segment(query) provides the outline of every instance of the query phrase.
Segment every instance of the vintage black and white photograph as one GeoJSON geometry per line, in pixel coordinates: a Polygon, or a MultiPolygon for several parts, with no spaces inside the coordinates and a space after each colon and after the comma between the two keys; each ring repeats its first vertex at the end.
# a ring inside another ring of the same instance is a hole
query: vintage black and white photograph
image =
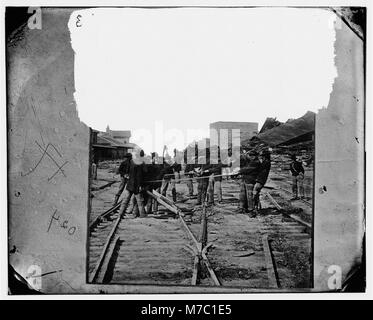
{"type": "Polygon", "coordinates": [[[365,291],[365,188],[364,127],[365,105],[365,7],[220,7],[204,6],[144,7],[96,7],[74,8],[42,7],[6,7],[6,26],[8,150],[9,269],[23,279],[29,289],[47,293],[205,293],[280,292],[365,291]]]}

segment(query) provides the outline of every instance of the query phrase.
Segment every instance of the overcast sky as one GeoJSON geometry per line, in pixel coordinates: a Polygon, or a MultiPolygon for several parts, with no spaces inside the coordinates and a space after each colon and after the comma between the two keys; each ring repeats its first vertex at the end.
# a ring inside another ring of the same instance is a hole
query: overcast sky
{"type": "Polygon", "coordinates": [[[131,130],[133,135],[131,141],[139,143],[148,153],[154,150],[161,152],[164,143],[180,149],[190,142],[191,136],[190,130],[200,130],[193,139],[207,136],[209,123],[217,121],[239,121],[258,122],[260,128],[267,117],[276,117],[281,121],[301,116],[308,110],[316,111],[327,106],[336,72],[334,64],[334,48],[335,32],[333,26],[336,17],[332,12],[321,9],[262,8],[250,9],[122,9],[101,8],[75,11],[71,16],[69,24],[75,57],[75,97],[81,121],[93,128],[104,131],[107,125],[113,130],[131,130]]]}

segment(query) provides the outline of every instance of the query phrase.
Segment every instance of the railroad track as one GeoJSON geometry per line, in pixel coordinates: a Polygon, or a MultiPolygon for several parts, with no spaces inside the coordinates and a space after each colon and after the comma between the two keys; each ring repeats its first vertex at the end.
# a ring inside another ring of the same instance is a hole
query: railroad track
{"type": "Polygon", "coordinates": [[[256,218],[261,222],[260,232],[262,236],[262,244],[266,263],[269,282],[269,287],[274,288],[278,288],[287,287],[288,283],[294,281],[294,272],[297,283],[295,286],[304,287],[310,286],[311,268],[309,264],[309,260],[311,256],[311,224],[292,214],[287,214],[269,193],[262,194],[270,201],[281,214],[275,213],[263,216],[259,214],[256,218]],[[293,270],[289,271],[288,266],[298,266],[293,270]]]}
{"type": "MultiPolygon", "coordinates": [[[[276,175],[289,179],[293,176],[289,175],[288,175],[277,172],[275,172],[276,175]]],[[[303,185],[308,187],[313,188],[313,186],[309,184],[304,182],[303,185]]],[[[286,182],[285,180],[284,182],[286,182]]]]}
{"type": "MultiPolygon", "coordinates": [[[[312,207],[312,203],[306,200],[299,198],[300,199],[296,199],[304,203],[310,207],[312,207]]],[[[288,190],[281,187],[277,188],[281,190],[282,190],[291,195],[292,195],[292,192],[288,190]]]]}
{"type": "Polygon", "coordinates": [[[273,199],[272,195],[268,192],[263,193],[265,194],[273,205],[283,214],[294,220],[300,224],[308,228],[307,229],[309,232],[312,228],[312,225],[293,214],[287,214],[274,198],[273,199]]]}
{"type": "MultiPolygon", "coordinates": [[[[296,200],[298,200],[304,203],[310,207],[312,207],[312,203],[306,200],[300,198],[296,200]]],[[[282,190],[291,195],[294,194],[291,191],[282,187],[278,187],[278,189],[282,190]]],[[[292,183],[285,180],[281,180],[281,184],[282,183],[286,184],[290,186],[292,185],[292,183]]],[[[289,176],[286,176],[282,174],[276,172],[275,174],[282,177],[289,178],[289,176]]],[[[308,184],[303,183],[305,184],[304,185],[312,189],[313,187],[308,184]]]]}
{"type": "Polygon", "coordinates": [[[93,283],[97,282],[100,283],[104,282],[104,278],[110,261],[110,259],[119,240],[119,237],[116,237],[116,231],[118,226],[122,219],[118,212],[121,204],[121,202],[118,203],[97,217],[89,226],[90,237],[89,242],[89,282],[93,283]]]}
{"type": "MultiPolygon", "coordinates": [[[[308,257],[311,247],[310,224],[299,219],[295,216],[290,216],[279,206],[274,208],[270,200],[262,199],[263,207],[253,219],[244,214],[231,214],[225,215],[225,210],[218,214],[213,207],[209,219],[209,240],[214,246],[209,255],[222,286],[239,286],[243,285],[261,288],[267,288],[278,289],[295,285],[298,278],[309,287],[310,266],[308,257]],[[294,278],[294,265],[301,265],[305,274],[298,274],[294,278]]],[[[267,195],[263,194],[263,199],[267,195]]]]}
{"type": "Polygon", "coordinates": [[[111,221],[113,216],[116,214],[119,209],[121,202],[118,202],[117,204],[113,206],[103,213],[99,215],[91,222],[89,226],[89,230],[90,232],[94,232],[99,225],[100,224],[105,224],[105,222],[110,221],[111,221]]]}
{"type": "MultiPolygon", "coordinates": [[[[149,215],[157,219],[128,219],[128,215],[119,216],[118,212],[120,203],[99,215],[89,226],[90,237],[89,244],[89,283],[119,283],[148,284],[173,284],[199,286],[198,285],[220,287],[227,280],[213,269],[218,266],[219,253],[215,248],[211,254],[215,264],[211,263],[208,252],[213,247],[208,238],[208,222],[209,216],[206,212],[206,206],[202,207],[199,225],[194,224],[192,229],[188,222],[187,217],[172,201],[156,192],[150,195],[174,215],[149,215]],[[154,233],[151,224],[157,223],[158,230],[161,226],[162,233],[154,233]],[[167,253],[162,256],[157,256],[158,252],[167,253]],[[170,272],[169,268],[173,268],[173,273],[170,272]],[[174,274],[178,274],[175,279],[174,274]]],[[[262,248],[257,254],[264,254],[269,284],[270,288],[280,288],[283,277],[286,273],[278,262],[283,258],[277,249],[273,250],[271,243],[279,238],[290,239],[300,241],[309,241],[310,235],[304,233],[312,226],[292,215],[286,216],[291,221],[284,221],[279,214],[271,216],[270,223],[259,215],[262,248]]],[[[273,198],[276,209],[283,210],[273,198]]],[[[222,244],[227,240],[221,238],[222,244]]]]}
{"type": "MultiPolygon", "coordinates": [[[[196,235],[192,232],[184,218],[184,214],[172,201],[165,197],[155,191],[148,194],[174,214],[174,217],[168,218],[171,222],[166,232],[167,236],[162,238],[156,235],[150,235],[154,238],[151,242],[148,238],[142,246],[140,237],[146,237],[146,234],[138,234],[137,242],[127,241],[126,236],[124,231],[131,220],[124,216],[118,214],[120,203],[112,207],[97,217],[89,226],[90,235],[89,248],[89,283],[108,283],[114,278],[115,283],[115,271],[120,272],[120,267],[114,266],[118,262],[125,268],[124,264],[130,265],[131,261],[125,261],[128,250],[139,250],[140,246],[143,252],[147,250],[167,250],[175,255],[170,257],[171,262],[179,263],[181,261],[185,266],[186,271],[185,275],[190,273],[190,278],[187,283],[193,285],[198,285],[201,267],[203,264],[211,276],[211,285],[220,286],[220,283],[215,273],[207,256],[207,252],[210,246],[207,242],[207,219],[205,207],[203,211],[201,222],[201,231],[200,235],[196,235]],[[121,249],[119,248],[122,241],[127,242],[127,247],[121,249]],[[180,228],[174,228],[176,222],[180,228]]],[[[137,281],[144,281],[145,275],[137,277],[137,281]]],[[[142,259],[141,253],[137,254],[139,261],[142,259]]],[[[153,264],[152,269],[158,269],[153,264]]],[[[133,278],[136,278],[136,276],[133,271],[133,278]]],[[[146,269],[141,271],[146,274],[146,269]]],[[[149,252],[150,258],[153,254],[149,252]]]]}

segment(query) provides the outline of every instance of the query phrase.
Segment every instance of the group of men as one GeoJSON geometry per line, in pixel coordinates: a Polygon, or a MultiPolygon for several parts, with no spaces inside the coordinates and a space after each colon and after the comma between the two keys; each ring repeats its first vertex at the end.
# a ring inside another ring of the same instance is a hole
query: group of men
{"type": "Polygon", "coordinates": [[[168,187],[171,183],[171,187],[174,201],[176,201],[175,172],[180,171],[180,167],[176,162],[172,164],[165,161],[161,164],[159,164],[156,157],[152,157],[151,162],[144,156],[143,150],[141,150],[138,155],[136,153],[134,158],[132,153],[128,153],[125,155],[125,159],[120,165],[117,172],[121,177],[121,181],[120,186],[114,200],[115,205],[118,201],[120,196],[123,192],[123,197],[120,208],[120,214],[123,214],[128,209],[133,212],[133,217],[146,217],[152,210],[157,211],[157,203],[152,201],[153,199],[148,195],[147,191],[157,190],[161,192],[165,195],[168,187]]]}
{"type": "MultiPolygon", "coordinates": [[[[171,188],[172,199],[175,203],[177,199],[176,184],[180,179],[181,159],[177,157],[165,159],[152,153],[151,157],[145,157],[143,150],[134,155],[130,153],[126,154],[125,159],[120,165],[117,172],[121,177],[121,182],[114,201],[115,205],[123,192],[123,197],[120,208],[120,214],[131,211],[134,217],[146,217],[149,213],[158,211],[158,203],[149,194],[153,189],[165,196],[168,188],[171,188]]],[[[193,180],[197,180],[197,205],[205,204],[214,205],[214,193],[216,192],[218,204],[222,202],[222,187],[223,169],[232,167],[232,162],[222,161],[219,154],[216,161],[211,161],[208,148],[206,156],[196,158],[193,164],[189,164],[184,153],[184,161],[186,165],[184,169],[184,179],[187,185],[189,196],[194,196],[193,180]]],[[[259,194],[267,179],[270,169],[270,153],[265,150],[259,154],[253,150],[243,156],[237,170],[232,173],[241,176],[239,211],[254,215],[254,211],[259,205],[259,194]]]]}
{"type": "MultiPolygon", "coordinates": [[[[165,196],[170,187],[172,195],[172,201],[177,202],[176,184],[180,181],[180,173],[182,169],[180,155],[166,158],[160,157],[153,153],[147,158],[142,150],[136,154],[127,153],[124,160],[120,165],[117,172],[121,177],[121,181],[118,191],[115,196],[114,203],[115,205],[123,193],[120,209],[120,214],[132,212],[133,217],[146,217],[150,212],[158,213],[158,203],[147,193],[155,190],[165,196]]],[[[248,213],[250,217],[255,217],[260,206],[259,195],[267,180],[271,169],[271,153],[267,148],[259,152],[251,150],[241,155],[239,165],[231,172],[231,176],[240,176],[240,189],[238,213],[248,213]]],[[[214,205],[214,196],[216,192],[218,203],[222,203],[222,181],[225,169],[231,169],[232,165],[231,159],[223,162],[220,157],[220,151],[216,161],[210,161],[210,156],[208,148],[205,157],[195,158],[194,164],[188,163],[185,152],[183,162],[187,164],[184,168],[184,180],[188,188],[188,193],[190,197],[194,196],[194,188],[193,181],[197,181],[197,205],[205,204],[214,205]]],[[[301,162],[297,160],[295,155],[291,155],[290,169],[293,180],[293,200],[298,199],[298,187],[300,196],[304,199],[304,191],[303,187],[304,169],[301,162]]]]}
{"type": "MultiPolygon", "coordinates": [[[[176,184],[180,179],[181,161],[175,154],[174,159],[159,157],[153,152],[150,159],[144,156],[144,152],[141,150],[138,155],[129,153],[125,155],[125,159],[120,165],[117,172],[121,177],[121,182],[118,191],[115,196],[114,203],[115,205],[123,192],[123,197],[120,209],[120,215],[125,212],[132,211],[134,217],[146,217],[148,213],[154,212],[158,212],[158,203],[147,193],[155,190],[165,196],[169,187],[171,189],[172,199],[175,203],[177,199],[176,184]]],[[[185,178],[190,196],[194,196],[193,179],[197,178],[197,205],[203,204],[206,200],[209,205],[214,204],[214,189],[217,188],[218,201],[222,202],[222,192],[221,188],[222,174],[222,169],[229,166],[229,164],[224,164],[220,161],[216,164],[211,164],[208,156],[204,161],[199,157],[196,164],[187,164],[184,170],[185,178]]],[[[186,163],[186,158],[183,159],[186,163]]]]}
{"type": "Polygon", "coordinates": [[[239,212],[244,213],[248,213],[250,217],[255,217],[260,205],[259,196],[261,190],[267,181],[271,166],[270,154],[269,150],[263,150],[259,153],[252,149],[241,157],[239,173],[241,177],[239,204],[239,212]]]}

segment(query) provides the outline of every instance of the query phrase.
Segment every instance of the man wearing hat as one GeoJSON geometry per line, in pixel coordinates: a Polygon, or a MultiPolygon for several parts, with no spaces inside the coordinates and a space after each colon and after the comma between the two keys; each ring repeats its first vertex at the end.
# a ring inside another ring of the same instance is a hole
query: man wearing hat
{"type": "Polygon", "coordinates": [[[260,152],[259,156],[259,160],[260,164],[259,171],[255,181],[254,190],[253,188],[254,208],[258,210],[259,204],[259,198],[261,190],[264,186],[268,178],[271,167],[271,162],[270,151],[266,149],[265,149],[260,152]]]}
{"type": "MultiPolygon", "coordinates": [[[[193,186],[194,169],[196,166],[196,164],[194,163],[188,163],[187,151],[185,151],[184,154],[184,162],[186,165],[185,164],[184,174],[186,178],[186,182],[188,190],[188,193],[190,197],[194,195],[193,186]]],[[[195,159],[195,162],[198,162],[198,159],[195,159]]],[[[196,155],[195,158],[197,158],[196,155]]]]}
{"type": "Polygon", "coordinates": [[[120,165],[117,171],[117,174],[119,174],[121,178],[121,180],[118,191],[115,196],[114,203],[113,202],[114,205],[118,202],[119,198],[123,191],[128,180],[129,166],[130,161],[132,158],[132,154],[130,153],[126,153],[124,156],[124,160],[120,165]]]}
{"type": "Polygon", "coordinates": [[[254,205],[253,191],[256,180],[260,170],[260,163],[258,159],[258,153],[254,150],[250,150],[241,161],[241,167],[239,172],[242,178],[240,186],[240,191],[239,212],[243,213],[248,212],[251,216],[253,215],[254,205]]]}
{"type": "Polygon", "coordinates": [[[198,192],[197,197],[197,201],[196,205],[200,205],[204,203],[206,199],[209,182],[209,178],[211,174],[210,170],[211,168],[210,162],[209,155],[205,157],[201,156],[198,159],[198,163],[195,167],[194,171],[197,176],[197,182],[198,180],[197,187],[198,192]]]}
{"type": "Polygon", "coordinates": [[[299,199],[298,196],[298,188],[299,186],[299,190],[300,198],[303,199],[304,197],[304,189],[303,185],[304,175],[304,169],[301,161],[298,161],[296,155],[292,153],[291,158],[292,162],[290,165],[290,169],[292,176],[292,186],[293,198],[290,199],[293,200],[299,199]]]}
{"type": "Polygon", "coordinates": [[[211,173],[209,181],[208,190],[208,200],[209,204],[214,204],[214,192],[216,188],[218,203],[222,203],[222,183],[223,169],[231,166],[231,164],[223,164],[221,160],[220,150],[219,146],[217,150],[217,155],[213,158],[217,158],[217,163],[215,164],[211,164],[210,167],[210,171],[211,173]]]}
{"type": "Polygon", "coordinates": [[[171,186],[171,190],[174,203],[175,201],[176,203],[176,187],[175,176],[174,167],[171,158],[166,158],[168,159],[163,161],[162,175],[163,179],[161,187],[161,195],[166,196],[169,185],[171,186]]]}
{"type": "Polygon", "coordinates": [[[137,209],[133,210],[135,214],[133,216],[135,219],[138,215],[142,218],[147,216],[144,207],[143,188],[144,190],[144,181],[143,177],[146,172],[147,168],[145,167],[145,163],[137,163],[130,158],[128,166],[128,180],[123,192],[123,199],[119,211],[119,215],[123,215],[126,211],[133,195],[137,205],[137,209]]]}

